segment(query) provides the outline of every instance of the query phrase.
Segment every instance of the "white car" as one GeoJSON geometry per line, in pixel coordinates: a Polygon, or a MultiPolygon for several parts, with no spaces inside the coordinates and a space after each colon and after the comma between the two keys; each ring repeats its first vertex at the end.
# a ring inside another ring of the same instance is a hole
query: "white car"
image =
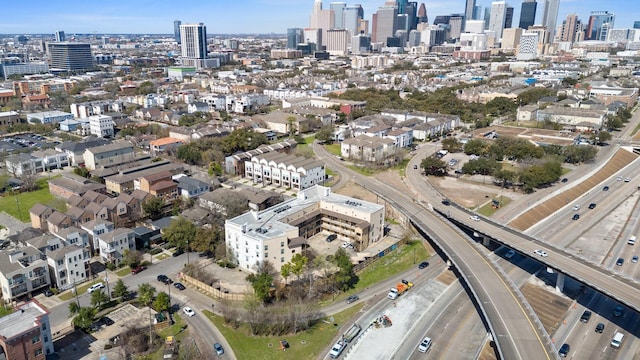
{"type": "Polygon", "coordinates": [[[429,337],[425,337],[419,345],[418,347],[418,351],[424,353],[428,351],[431,346],[432,342],[430,338],[429,337]]]}
{"type": "Polygon", "coordinates": [[[534,250],[534,253],[542,257],[546,257],[549,255],[543,250],[534,250]]]}
{"type": "Polygon", "coordinates": [[[100,283],[97,283],[88,288],[87,291],[89,293],[91,293],[97,290],[99,290],[105,288],[105,286],[102,282],[98,282],[100,283]]]}
{"type": "Polygon", "coordinates": [[[189,307],[184,307],[183,310],[184,314],[190,317],[196,316],[194,310],[189,307]]]}
{"type": "Polygon", "coordinates": [[[353,248],[353,244],[348,242],[343,242],[341,246],[341,247],[345,249],[352,248],[353,248]]]}
{"type": "Polygon", "coordinates": [[[475,215],[471,216],[470,215],[470,219],[474,221],[480,221],[480,220],[479,216],[475,215]]]}
{"type": "Polygon", "coordinates": [[[580,205],[574,205],[572,209],[574,211],[578,211],[580,209],[580,205]]]}

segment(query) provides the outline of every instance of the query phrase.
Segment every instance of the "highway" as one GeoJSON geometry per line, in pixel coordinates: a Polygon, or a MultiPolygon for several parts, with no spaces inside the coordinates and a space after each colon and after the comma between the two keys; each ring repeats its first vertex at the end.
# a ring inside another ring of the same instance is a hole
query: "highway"
{"type": "Polygon", "coordinates": [[[390,205],[407,215],[414,225],[435,242],[449,258],[452,263],[461,274],[471,289],[482,312],[490,327],[500,356],[506,359],[548,359],[555,358],[555,349],[532,310],[528,306],[516,286],[511,285],[507,276],[501,274],[499,268],[487,259],[485,249],[471,242],[466,235],[460,233],[457,228],[427,209],[429,205],[422,203],[416,203],[412,194],[407,194],[381,183],[377,180],[359,174],[347,168],[314,141],[314,150],[319,157],[335,169],[339,169],[343,176],[353,179],[360,185],[382,197],[390,205]]]}

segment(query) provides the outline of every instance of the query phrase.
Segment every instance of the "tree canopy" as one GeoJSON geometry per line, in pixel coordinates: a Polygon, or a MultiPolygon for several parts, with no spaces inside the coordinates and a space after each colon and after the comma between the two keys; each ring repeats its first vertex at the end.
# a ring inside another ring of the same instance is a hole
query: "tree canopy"
{"type": "Polygon", "coordinates": [[[196,226],[190,221],[183,217],[178,217],[177,219],[172,220],[170,224],[164,231],[163,238],[167,240],[171,244],[176,247],[182,249],[187,249],[188,242],[195,238],[197,230],[196,226]]]}

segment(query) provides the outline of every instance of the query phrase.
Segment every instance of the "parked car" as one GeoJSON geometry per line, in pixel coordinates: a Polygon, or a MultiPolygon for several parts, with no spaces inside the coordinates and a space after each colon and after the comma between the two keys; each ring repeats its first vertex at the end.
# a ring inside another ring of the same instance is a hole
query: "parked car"
{"type": "Polygon", "coordinates": [[[184,254],[184,250],[180,248],[179,248],[177,249],[176,249],[172,255],[174,257],[180,256],[180,255],[184,254]]]}
{"type": "Polygon", "coordinates": [[[145,266],[139,266],[131,270],[132,275],[133,274],[137,274],[142,271],[147,269],[146,268],[145,266]]]}
{"type": "Polygon", "coordinates": [[[561,182],[564,183],[568,182],[568,178],[562,178],[561,182]]]}
{"type": "Polygon", "coordinates": [[[213,347],[217,355],[220,356],[224,354],[224,350],[221,344],[217,343],[214,343],[213,347]]]}
{"type": "Polygon", "coordinates": [[[429,263],[426,261],[424,261],[420,263],[418,267],[419,269],[423,269],[429,266],[429,263]]]}
{"type": "Polygon", "coordinates": [[[186,288],[182,283],[178,282],[177,282],[173,284],[174,287],[182,291],[183,290],[187,289],[186,288]]]}
{"type": "Polygon", "coordinates": [[[46,297],[50,297],[54,295],[53,291],[49,289],[48,289],[44,291],[44,296],[46,297]]]}
{"type": "Polygon", "coordinates": [[[618,258],[616,262],[617,267],[618,266],[622,266],[624,263],[624,258],[618,258]]]}
{"type": "Polygon", "coordinates": [[[516,253],[515,250],[511,249],[505,254],[504,258],[505,257],[506,259],[510,259],[514,257],[516,253]]]}
{"type": "Polygon", "coordinates": [[[636,255],[635,254],[632,258],[631,262],[634,263],[638,263],[638,261],[639,257],[636,255]]]}
{"type": "Polygon", "coordinates": [[[413,169],[416,170],[418,169],[418,165],[413,165],[413,169]]]}
{"type": "Polygon", "coordinates": [[[346,301],[349,305],[350,304],[360,299],[359,298],[357,295],[352,295],[350,296],[346,299],[346,301]]]}
{"type": "Polygon", "coordinates": [[[169,284],[173,283],[173,281],[165,275],[163,274],[161,274],[157,276],[157,280],[165,284],[169,284]]]}
{"type": "Polygon", "coordinates": [[[580,205],[574,205],[572,208],[573,211],[578,211],[580,209],[580,205]]]}
{"type": "Polygon", "coordinates": [[[191,317],[195,316],[195,312],[192,308],[188,307],[184,307],[183,310],[184,314],[190,317],[191,317]]]}
{"type": "Polygon", "coordinates": [[[105,325],[110,326],[114,324],[114,322],[111,318],[104,316],[101,320],[105,325]]]}
{"type": "Polygon", "coordinates": [[[546,257],[549,255],[545,252],[547,251],[541,250],[534,250],[534,253],[542,257],[546,257]]]}
{"type": "Polygon", "coordinates": [[[327,236],[326,239],[327,242],[332,242],[332,241],[337,239],[337,234],[331,234],[327,236]]]}
{"type": "Polygon", "coordinates": [[[97,290],[103,289],[106,286],[101,282],[99,282],[89,287],[87,290],[88,293],[91,293],[97,290]]]}

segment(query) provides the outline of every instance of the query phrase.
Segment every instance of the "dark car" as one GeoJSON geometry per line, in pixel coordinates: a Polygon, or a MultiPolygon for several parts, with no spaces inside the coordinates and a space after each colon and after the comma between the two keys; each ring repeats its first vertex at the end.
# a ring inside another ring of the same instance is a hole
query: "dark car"
{"type": "Polygon", "coordinates": [[[561,347],[558,353],[560,356],[561,357],[566,357],[570,351],[570,345],[566,343],[564,343],[561,347]]]}
{"type": "Polygon", "coordinates": [[[348,303],[349,304],[354,302],[360,299],[359,298],[357,295],[352,295],[350,296],[346,299],[347,304],[348,303]]]}
{"type": "Polygon", "coordinates": [[[580,217],[580,215],[578,214],[574,214],[572,218],[574,220],[578,220],[580,217]]]}
{"type": "Polygon", "coordinates": [[[451,204],[449,200],[448,199],[444,199],[443,201],[442,199],[442,204],[446,206],[449,206],[451,204]]]}
{"type": "Polygon", "coordinates": [[[423,269],[429,266],[429,263],[425,261],[423,262],[421,262],[418,267],[419,269],[423,269]]]}
{"type": "Polygon", "coordinates": [[[580,319],[580,321],[584,323],[588,323],[588,320],[589,322],[591,315],[592,317],[592,312],[587,310],[588,311],[584,311],[580,319]]]}
{"type": "Polygon", "coordinates": [[[595,208],[597,204],[595,203],[591,203],[588,207],[589,209],[593,209],[595,208]]]}
{"type": "Polygon", "coordinates": [[[282,339],[284,340],[280,340],[280,345],[282,349],[286,349],[290,347],[290,346],[288,342],[289,341],[282,339]]]}
{"type": "Polygon", "coordinates": [[[139,266],[131,270],[132,275],[133,274],[137,274],[142,271],[147,269],[146,268],[145,266],[139,266]]]}
{"type": "Polygon", "coordinates": [[[52,291],[49,289],[45,290],[44,293],[45,297],[50,297],[54,295],[53,291],[52,291]]]}
{"type": "Polygon", "coordinates": [[[595,329],[595,332],[599,333],[603,333],[603,332],[605,328],[605,324],[603,323],[598,323],[595,329]]]}
{"type": "Polygon", "coordinates": [[[174,287],[182,291],[183,290],[187,289],[186,288],[182,283],[178,282],[177,282],[173,284],[174,287]]]}
{"type": "Polygon", "coordinates": [[[157,276],[157,280],[165,284],[169,284],[173,283],[173,281],[165,275],[162,274],[157,276]]]}
{"type": "Polygon", "coordinates": [[[613,312],[613,315],[616,317],[621,317],[623,313],[624,309],[621,305],[617,305],[613,312]]]}
{"type": "Polygon", "coordinates": [[[102,323],[99,321],[95,321],[97,322],[94,322],[90,325],[89,330],[92,332],[96,332],[100,330],[102,326],[102,323]]]}
{"type": "Polygon", "coordinates": [[[616,262],[617,267],[618,266],[622,266],[624,263],[624,259],[622,258],[618,258],[616,262]]]}
{"type": "Polygon", "coordinates": [[[110,326],[114,324],[114,321],[108,317],[104,316],[101,320],[105,325],[110,326]]]}
{"type": "Polygon", "coordinates": [[[331,234],[327,236],[326,241],[328,242],[332,242],[332,241],[337,239],[337,234],[331,234]]]}
{"type": "Polygon", "coordinates": [[[609,186],[604,186],[602,190],[604,191],[608,191],[609,190],[609,186]]]}
{"type": "Polygon", "coordinates": [[[561,182],[564,183],[568,182],[568,178],[562,178],[561,182]]]}
{"type": "Polygon", "coordinates": [[[180,248],[176,249],[172,255],[174,257],[180,256],[180,255],[184,254],[184,250],[180,248]]]}

